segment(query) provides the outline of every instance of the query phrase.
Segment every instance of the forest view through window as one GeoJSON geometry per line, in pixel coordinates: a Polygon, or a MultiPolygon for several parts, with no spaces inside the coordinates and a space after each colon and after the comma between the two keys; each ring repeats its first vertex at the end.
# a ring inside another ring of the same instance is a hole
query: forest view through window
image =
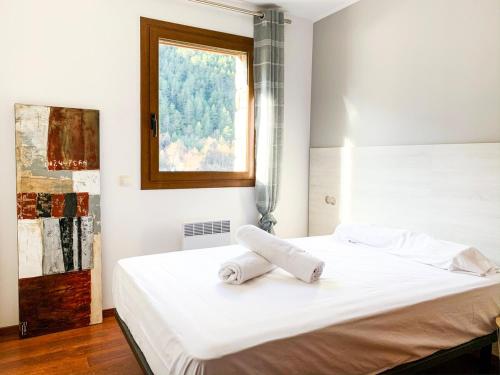
{"type": "Polygon", "coordinates": [[[248,90],[247,57],[246,53],[205,47],[161,40],[158,47],[159,129],[159,169],[163,172],[208,172],[212,171],[223,172],[238,172],[247,170],[248,104],[248,90]]]}

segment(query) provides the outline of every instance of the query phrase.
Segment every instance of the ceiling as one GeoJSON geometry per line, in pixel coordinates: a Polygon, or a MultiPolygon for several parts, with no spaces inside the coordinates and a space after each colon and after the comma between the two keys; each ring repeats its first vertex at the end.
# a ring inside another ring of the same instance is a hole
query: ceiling
{"type": "Polygon", "coordinates": [[[244,2],[253,4],[260,6],[274,4],[279,6],[286,10],[289,14],[308,19],[315,22],[352,4],[360,0],[277,0],[273,1],[265,0],[247,0],[238,2],[243,4],[244,2]]]}

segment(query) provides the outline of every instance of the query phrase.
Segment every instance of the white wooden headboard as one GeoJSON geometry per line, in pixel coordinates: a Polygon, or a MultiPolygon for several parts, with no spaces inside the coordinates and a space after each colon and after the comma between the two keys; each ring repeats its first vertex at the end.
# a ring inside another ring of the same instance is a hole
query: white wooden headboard
{"type": "Polygon", "coordinates": [[[321,148],[310,148],[309,212],[309,235],[331,234],[339,222],[352,222],[371,223],[426,232],[438,238],[473,245],[500,264],[500,143],[479,144],[461,144],[409,146],[321,148]]]}

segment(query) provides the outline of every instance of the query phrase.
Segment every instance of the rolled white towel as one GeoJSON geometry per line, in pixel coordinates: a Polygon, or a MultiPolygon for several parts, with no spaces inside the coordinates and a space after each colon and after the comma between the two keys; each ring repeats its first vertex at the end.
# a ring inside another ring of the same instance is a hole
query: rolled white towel
{"type": "Polygon", "coordinates": [[[324,269],[324,262],[308,253],[302,249],[276,237],[252,225],[246,225],[239,228],[236,234],[236,241],[240,244],[260,255],[272,263],[282,268],[304,282],[310,283],[319,279],[324,269]]]}
{"type": "Polygon", "coordinates": [[[239,285],[249,280],[262,275],[270,271],[276,267],[261,256],[254,252],[249,251],[226,262],[221,265],[218,275],[221,280],[226,283],[239,285]]]}

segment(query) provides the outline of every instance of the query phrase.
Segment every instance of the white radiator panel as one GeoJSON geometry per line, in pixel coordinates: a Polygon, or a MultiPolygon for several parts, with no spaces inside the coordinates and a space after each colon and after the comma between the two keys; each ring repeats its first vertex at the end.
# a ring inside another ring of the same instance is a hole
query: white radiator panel
{"type": "Polygon", "coordinates": [[[211,221],[191,223],[187,223],[183,224],[183,244],[182,249],[184,250],[214,247],[228,245],[231,243],[230,222],[229,220],[217,220],[215,221],[211,221]]]}

